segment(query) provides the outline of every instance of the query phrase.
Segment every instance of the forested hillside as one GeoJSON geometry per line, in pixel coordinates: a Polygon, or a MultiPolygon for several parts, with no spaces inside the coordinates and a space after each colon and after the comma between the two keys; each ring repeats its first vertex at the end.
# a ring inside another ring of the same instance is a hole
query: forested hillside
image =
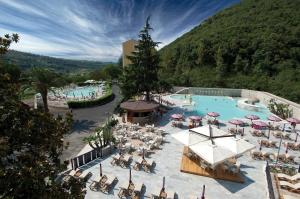
{"type": "Polygon", "coordinates": [[[167,46],[160,50],[162,70],[161,71],[161,77],[176,85],[185,86],[244,88],[267,91],[299,103],[300,101],[300,5],[300,0],[245,0],[240,3],[218,13],[173,42],[167,46]]]}
{"type": "Polygon", "coordinates": [[[75,60],[71,60],[51,57],[38,55],[11,50],[6,54],[5,54],[3,58],[5,63],[16,65],[22,69],[27,69],[36,66],[52,68],[59,71],[64,72],[71,72],[78,71],[82,69],[97,69],[109,63],[95,61],[75,60]]]}

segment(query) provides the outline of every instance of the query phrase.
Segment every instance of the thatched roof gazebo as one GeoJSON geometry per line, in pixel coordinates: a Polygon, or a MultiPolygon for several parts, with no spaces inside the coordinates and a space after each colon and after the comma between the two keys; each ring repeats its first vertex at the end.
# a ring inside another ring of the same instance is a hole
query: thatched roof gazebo
{"type": "Polygon", "coordinates": [[[158,109],[159,105],[158,103],[151,101],[138,100],[134,101],[132,100],[131,100],[121,103],[120,107],[127,112],[127,122],[136,123],[144,123],[151,122],[152,117],[154,112],[158,109]]]}

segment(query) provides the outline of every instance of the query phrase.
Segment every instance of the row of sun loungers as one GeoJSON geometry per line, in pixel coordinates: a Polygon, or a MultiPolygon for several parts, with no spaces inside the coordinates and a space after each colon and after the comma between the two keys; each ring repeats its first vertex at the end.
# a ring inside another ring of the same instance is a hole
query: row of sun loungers
{"type": "Polygon", "coordinates": [[[156,192],[151,195],[151,199],[173,199],[178,198],[178,194],[175,192],[171,190],[165,191],[167,190],[157,190],[156,192]]]}
{"type": "Polygon", "coordinates": [[[88,180],[86,179],[92,175],[92,173],[86,170],[83,171],[78,169],[76,170],[71,170],[68,174],[68,175],[64,177],[63,181],[68,182],[72,176],[73,177],[78,178],[84,180],[88,180]]]}
{"type": "Polygon", "coordinates": [[[285,173],[278,173],[277,176],[278,179],[282,181],[289,181],[289,182],[294,184],[295,183],[300,182],[300,173],[298,173],[292,176],[284,174],[285,173]]]}
{"type": "Polygon", "coordinates": [[[277,141],[265,140],[258,140],[258,143],[262,146],[270,148],[277,148],[277,141]]]}
{"type": "Polygon", "coordinates": [[[263,131],[255,130],[254,131],[250,131],[250,133],[253,135],[251,136],[258,137],[266,137],[266,136],[263,131]]]}
{"type": "Polygon", "coordinates": [[[147,160],[143,158],[139,158],[135,163],[135,165],[133,167],[134,169],[139,171],[139,170],[143,169],[144,171],[149,172],[154,168],[155,164],[156,163],[152,160],[147,160]]]}
{"type": "Polygon", "coordinates": [[[283,137],[281,138],[285,139],[292,139],[290,137],[290,133],[278,131],[274,131],[273,133],[274,137],[279,138],[283,137]]]}
{"type": "MultiPolygon", "coordinates": [[[[257,151],[251,151],[251,157],[256,160],[269,160],[276,161],[277,159],[277,154],[273,153],[257,151]]],[[[294,160],[296,157],[292,155],[286,154],[279,154],[278,157],[278,161],[281,162],[293,164],[295,163],[295,160],[294,160]]]]}
{"type": "Polygon", "coordinates": [[[240,129],[230,128],[229,127],[228,132],[235,135],[242,135],[243,133],[243,129],[240,129]]]}
{"type": "Polygon", "coordinates": [[[290,142],[286,142],[284,143],[285,147],[289,147],[287,148],[294,150],[299,150],[300,148],[300,143],[290,142]]]}
{"type": "MultiPolygon", "coordinates": [[[[153,160],[149,159],[148,160],[144,158],[139,158],[135,163],[133,167],[135,170],[139,170],[143,169],[144,171],[149,172],[154,168],[155,164],[155,163],[153,160]]],[[[132,158],[132,156],[128,155],[120,155],[118,154],[114,156],[112,161],[111,164],[114,165],[119,165],[123,168],[128,168],[130,165],[132,158]]]]}
{"type": "Polygon", "coordinates": [[[105,193],[109,193],[109,192],[112,188],[115,182],[116,183],[118,180],[118,178],[112,175],[104,175],[100,176],[100,174],[98,177],[94,179],[90,185],[90,189],[94,191],[100,190],[101,191],[105,193]]]}
{"type": "Polygon", "coordinates": [[[139,183],[127,182],[120,186],[120,189],[118,194],[119,198],[127,198],[129,197],[134,199],[137,198],[137,199],[140,198],[140,197],[143,192],[145,188],[145,185],[143,183],[139,183]]]}
{"type": "Polygon", "coordinates": [[[300,193],[300,183],[294,184],[290,183],[286,181],[279,181],[279,186],[283,189],[287,190],[291,192],[300,193]]]}
{"type": "Polygon", "coordinates": [[[112,162],[111,160],[111,164],[114,165],[112,166],[119,165],[123,168],[129,167],[131,159],[132,159],[132,156],[128,155],[129,154],[123,155],[118,154],[114,156],[112,162]]]}

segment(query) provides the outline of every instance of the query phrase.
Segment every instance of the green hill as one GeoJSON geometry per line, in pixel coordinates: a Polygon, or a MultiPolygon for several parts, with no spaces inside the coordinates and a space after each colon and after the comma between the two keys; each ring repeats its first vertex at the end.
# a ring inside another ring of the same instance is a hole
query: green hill
{"type": "Polygon", "coordinates": [[[12,64],[18,66],[22,69],[27,69],[34,66],[49,67],[61,72],[73,72],[81,70],[99,69],[101,67],[108,64],[108,62],[91,61],[79,60],[73,60],[44,56],[28,53],[21,52],[12,50],[11,50],[3,56],[4,63],[12,64]]]}
{"type": "Polygon", "coordinates": [[[244,88],[267,91],[282,96],[296,102],[300,102],[300,4],[300,0],[245,0],[240,3],[224,10],[209,18],[201,24],[160,50],[162,68],[160,72],[161,77],[176,85],[185,86],[216,87],[244,88]]]}

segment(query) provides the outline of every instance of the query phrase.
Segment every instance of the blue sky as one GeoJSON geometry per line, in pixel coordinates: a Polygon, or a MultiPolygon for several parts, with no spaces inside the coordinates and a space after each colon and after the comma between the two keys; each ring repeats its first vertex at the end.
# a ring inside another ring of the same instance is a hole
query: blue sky
{"type": "Polygon", "coordinates": [[[38,54],[64,58],[94,60],[107,61],[115,61],[121,56],[121,43],[131,38],[136,39],[139,31],[143,26],[146,18],[151,14],[151,24],[154,29],[151,34],[154,40],[162,42],[161,47],[171,42],[200,23],[205,19],[217,12],[235,3],[239,2],[239,0],[0,0],[0,34],[11,33],[18,33],[21,38],[20,43],[12,45],[12,49],[38,54]]]}

